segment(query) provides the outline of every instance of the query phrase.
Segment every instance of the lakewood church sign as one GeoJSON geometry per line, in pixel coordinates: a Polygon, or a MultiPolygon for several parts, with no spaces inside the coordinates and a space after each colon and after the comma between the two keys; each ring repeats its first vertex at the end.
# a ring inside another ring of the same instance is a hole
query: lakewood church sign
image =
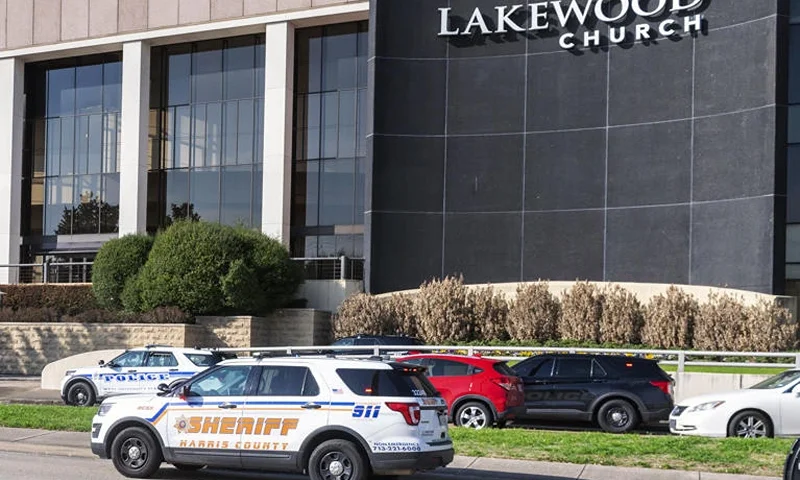
{"type": "MultiPolygon", "coordinates": [[[[589,22],[593,24],[600,22],[609,25],[608,42],[618,44],[629,38],[639,41],[651,40],[686,33],[699,32],[702,27],[703,16],[697,12],[707,0],[581,0],[569,0],[566,4],[559,1],[547,1],[516,5],[496,6],[491,14],[476,7],[463,28],[454,26],[451,17],[451,8],[439,8],[440,18],[440,30],[438,35],[442,37],[503,34],[511,32],[527,32],[548,31],[559,26],[564,29],[569,23],[584,26],[589,22]],[[619,24],[627,23],[631,14],[642,19],[652,20],[667,17],[656,25],[642,23],[628,27],[619,24]],[[682,18],[671,18],[679,14],[682,18]],[[525,18],[524,23],[519,18],[525,18]]],[[[594,29],[583,33],[582,37],[572,33],[565,33],[559,37],[559,45],[564,49],[571,49],[581,45],[585,47],[601,46],[601,30],[594,29]]]]}

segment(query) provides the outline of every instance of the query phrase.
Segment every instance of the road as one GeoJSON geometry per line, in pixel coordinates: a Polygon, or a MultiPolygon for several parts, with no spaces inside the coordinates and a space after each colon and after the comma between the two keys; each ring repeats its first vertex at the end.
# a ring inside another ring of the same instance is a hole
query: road
{"type": "MultiPolygon", "coordinates": [[[[0,480],[119,480],[125,478],[116,471],[110,461],[88,458],[51,456],[4,452],[0,451],[0,480]]],[[[212,470],[204,469],[198,472],[181,472],[164,463],[154,478],[169,480],[217,480],[221,478],[232,480],[308,480],[308,477],[294,475],[266,474],[259,472],[238,472],[223,470],[212,470]]],[[[420,474],[407,478],[414,480],[484,480],[488,478],[506,480],[570,480],[575,477],[544,476],[517,474],[504,474],[477,470],[469,471],[454,469],[449,472],[433,474],[420,474]]]]}

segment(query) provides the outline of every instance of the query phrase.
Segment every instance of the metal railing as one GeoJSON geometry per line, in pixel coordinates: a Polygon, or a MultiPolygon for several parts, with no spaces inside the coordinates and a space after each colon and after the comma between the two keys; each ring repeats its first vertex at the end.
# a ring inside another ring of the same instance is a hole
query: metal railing
{"type": "Polygon", "coordinates": [[[18,264],[12,264],[0,265],[0,274],[5,274],[9,280],[9,283],[19,283],[23,284],[38,283],[90,283],[93,262],[42,262],[40,263],[18,264]]]}
{"type": "Polygon", "coordinates": [[[319,257],[293,258],[292,261],[302,265],[307,280],[364,280],[364,258],[351,258],[344,256],[339,257],[319,257]]]}
{"type": "Polygon", "coordinates": [[[800,368],[800,352],[773,353],[757,352],[736,352],[624,349],[542,347],[446,346],[419,346],[415,345],[389,346],[301,346],[234,348],[213,348],[214,351],[234,353],[261,353],[292,356],[299,355],[323,355],[333,353],[347,356],[347,352],[358,352],[371,351],[371,355],[378,356],[395,353],[418,352],[451,353],[467,355],[481,355],[482,357],[508,361],[523,359],[533,355],[545,353],[559,353],[621,355],[653,359],[664,365],[676,365],[678,373],[684,373],[687,366],[706,367],[753,367],[800,368]],[[735,361],[741,358],[749,359],[751,361],[735,361]],[[771,361],[783,358],[784,362],[771,361]]]}
{"type": "MultiPolygon", "coordinates": [[[[8,283],[90,283],[93,262],[42,262],[40,263],[16,264],[0,265],[0,276],[4,274],[10,279],[8,283]]],[[[364,258],[350,258],[343,256],[339,257],[293,258],[292,261],[302,265],[306,280],[364,280],[364,258]]]]}

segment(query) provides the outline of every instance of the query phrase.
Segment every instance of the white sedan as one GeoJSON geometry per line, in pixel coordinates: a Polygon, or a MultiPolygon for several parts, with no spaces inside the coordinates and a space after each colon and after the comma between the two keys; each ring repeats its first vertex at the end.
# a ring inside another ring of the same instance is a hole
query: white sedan
{"type": "Polygon", "coordinates": [[[695,397],[681,401],[679,405],[675,406],[670,416],[670,429],[673,434],[715,437],[738,437],[751,438],[800,435],[800,370],[788,370],[747,389],[695,397]]]}

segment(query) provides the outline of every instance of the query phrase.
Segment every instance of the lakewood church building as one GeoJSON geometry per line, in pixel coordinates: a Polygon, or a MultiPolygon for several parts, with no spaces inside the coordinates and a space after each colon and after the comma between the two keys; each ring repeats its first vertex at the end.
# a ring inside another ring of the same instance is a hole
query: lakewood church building
{"type": "Polygon", "coordinates": [[[11,0],[0,2],[0,283],[23,281],[9,265],[91,259],[104,241],[134,232],[152,232],[184,217],[252,227],[283,240],[295,258],[346,256],[363,262],[364,289],[377,293],[413,288],[428,278],[461,272],[468,283],[587,279],[601,281],[720,286],[772,294],[800,295],[800,2],[785,0],[371,0],[11,0]]]}

